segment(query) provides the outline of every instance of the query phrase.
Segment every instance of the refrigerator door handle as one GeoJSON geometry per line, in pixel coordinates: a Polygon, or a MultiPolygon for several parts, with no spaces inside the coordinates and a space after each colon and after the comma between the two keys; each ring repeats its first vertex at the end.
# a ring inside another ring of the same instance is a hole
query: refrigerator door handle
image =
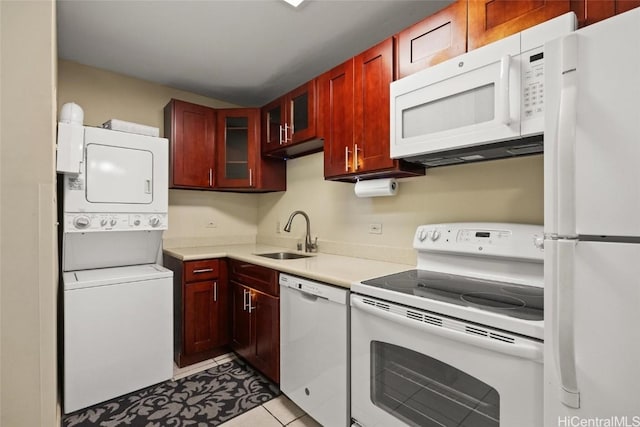
{"type": "Polygon", "coordinates": [[[558,123],[556,131],[557,163],[556,169],[557,183],[557,235],[567,237],[577,237],[575,206],[575,165],[576,143],[577,105],[577,35],[570,35],[561,40],[561,68],[562,72],[559,104],[558,123]]]}
{"type": "Polygon", "coordinates": [[[559,240],[557,248],[555,283],[554,289],[555,297],[554,315],[555,319],[553,335],[553,343],[555,363],[561,387],[560,393],[562,404],[572,408],[580,408],[580,394],[577,383],[574,338],[574,266],[575,246],[578,242],[574,240],[559,240]]]}

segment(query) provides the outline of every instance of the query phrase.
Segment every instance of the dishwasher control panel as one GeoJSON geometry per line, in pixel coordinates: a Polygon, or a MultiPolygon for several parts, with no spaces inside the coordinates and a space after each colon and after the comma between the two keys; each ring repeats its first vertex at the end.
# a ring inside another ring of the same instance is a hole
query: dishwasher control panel
{"type": "Polygon", "coordinates": [[[322,283],[286,274],[281,273],[279,277],[279,284],[282,286],[297,290],[303,293],[334,301],[339,303],[346,304],[349,290],[331,285],[322,283]]]}

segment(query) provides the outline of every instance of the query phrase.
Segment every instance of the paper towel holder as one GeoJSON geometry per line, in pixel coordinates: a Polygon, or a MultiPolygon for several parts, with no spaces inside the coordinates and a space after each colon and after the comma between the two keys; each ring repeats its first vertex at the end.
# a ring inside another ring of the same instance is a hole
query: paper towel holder
{"type": "Polygon", "coordinates": [[[398,183],[395,178],[387,178],[385,179],[378,179],[362,181],[357,180],[354,186],[354,192],[357,197],[369,197],[392,196],[397,194],[398,187],[398,183]]]}

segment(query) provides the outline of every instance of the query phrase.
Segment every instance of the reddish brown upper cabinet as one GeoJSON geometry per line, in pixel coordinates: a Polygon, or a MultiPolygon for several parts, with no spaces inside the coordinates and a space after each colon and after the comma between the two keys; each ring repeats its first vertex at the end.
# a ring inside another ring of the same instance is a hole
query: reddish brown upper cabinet
{"type": "Polygon", "coordinates": [[[178,100],[173,99],[164,107],[164,134],[170,141],[170,159],[169,188],[212,189],[215,185],[214,169],[215,165],[215,130],[216,114],[215,109],[178,100]]]}
{"type": "Polygon", "coordinates": [[[350,59],[318,77],[320,102],[319,103],[320,110],[321,132],[325,139],[324,148],[324,171],[325,179],[332,177],[348,174],[352,171],[354,110],[353,106],[354,76],[354,59],[350,59]]]}
{"type": "Polygon", "coordinates": [[[163,264],[174,272],[174,359],[177,365],[181,367],[214,357],[229,350],[230,330],[230,298],[226,264],[224,260],[212,259],[192,261],[184,261],[165,255],[163,264]]]}
{"type": "Polygon", "coordinates": [[[640,0],[571,0],[571,9],[576,13],[579,27],[583,27],[597,22],[640,6],[640,0]]]}
{"type": "Polygon", "coordinates": [[[440,11],[405,29],[397,35],[398,45],[398,79],[466,52],[467,34],[467,0],[459,0],[440,11]]]}
{"type": "Polygon", "coordinates": [[[412,176],[424,174],[424,169],[419,166],[391,159],[389,155],[390,129],[389,120],[390,98],[389,87],[394,75],[394,46],[393,39],[387,39],[320,77],[321,118],[325,140],[325,179],[352,181],[371,178],[412,176]]]}
{"type": "Polygon", "coordinates": [[[262,153],[273,157],[286,158],[292,158],[322,150],[323,145],[317,131],[317,94],[316,79],[310,81],[268,104],[261,109],[262,125],[262,153]]]}
{"type": "Polygon", "coordinates": [[[468,50],[472,50],[516,33],[570,11],[570,0],[468,0],[468,50]]]}
{"type": "Polygon", "coordinates": [[[217,150],[216,189],[222,189],[252,191],[282,191],[286,189],[286,165],[283,160],[275,159],[263,159],[260,152],[260,143],[259,139],[260,129],[260,110],[256,108],[249,108],[245,109],[217,109],[217,150]]]}

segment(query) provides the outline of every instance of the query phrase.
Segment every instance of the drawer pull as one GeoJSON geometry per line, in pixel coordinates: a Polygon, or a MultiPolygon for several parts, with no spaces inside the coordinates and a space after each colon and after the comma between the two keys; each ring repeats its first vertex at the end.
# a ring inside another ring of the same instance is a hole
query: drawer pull
{"type": "Polygon", "coordinates": [[[197,274],[213,272],[214,271],[213,268],[207,268],[203,269],[199,269],[193,270],[193,274],[197,274]]]}

